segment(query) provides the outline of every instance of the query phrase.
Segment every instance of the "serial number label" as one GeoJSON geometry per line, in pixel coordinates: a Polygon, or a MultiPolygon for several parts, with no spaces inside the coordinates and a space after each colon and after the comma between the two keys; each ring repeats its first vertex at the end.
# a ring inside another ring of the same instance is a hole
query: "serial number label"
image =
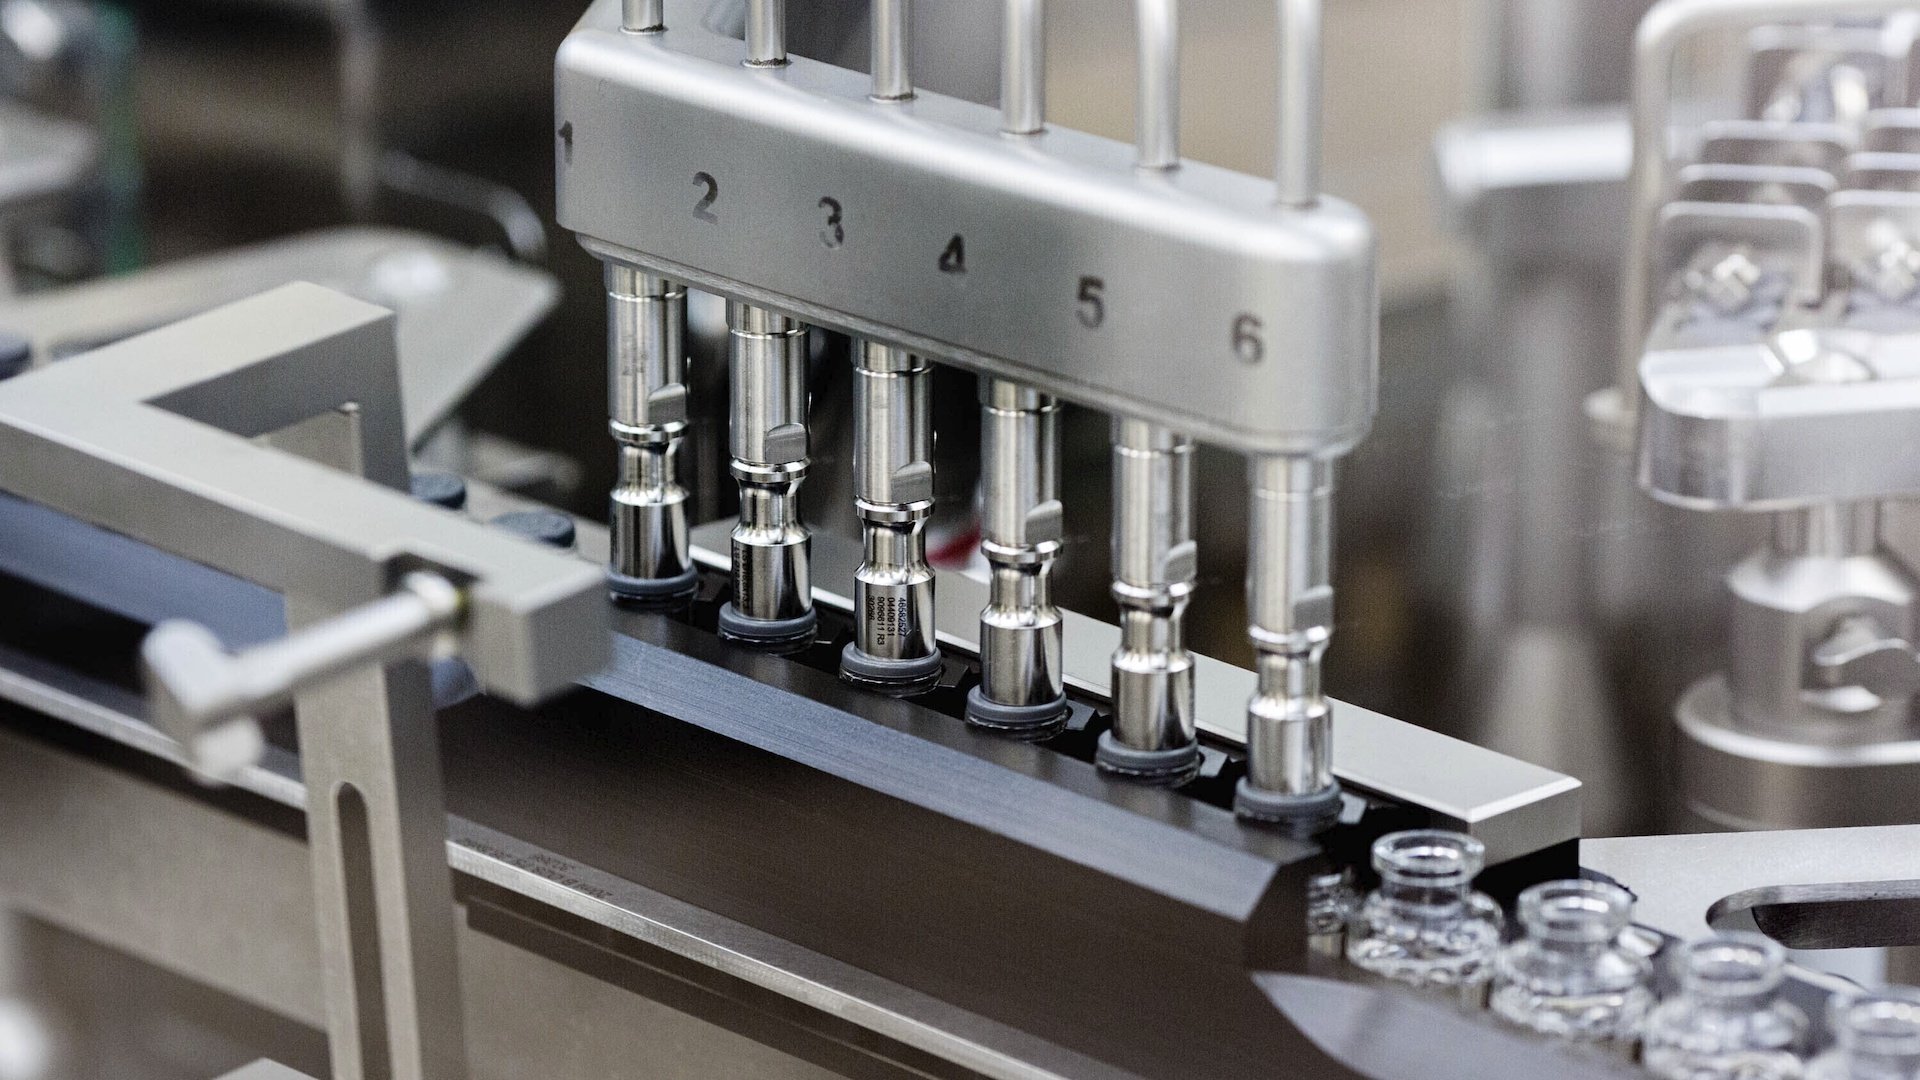
{"type": "Polygon", "coordinates": [[[892,646],[913,636],[912,607],[904,598],[893,595],[868,595],[865,608],[865,623],[873,632],[875,646],[892,646]]]}

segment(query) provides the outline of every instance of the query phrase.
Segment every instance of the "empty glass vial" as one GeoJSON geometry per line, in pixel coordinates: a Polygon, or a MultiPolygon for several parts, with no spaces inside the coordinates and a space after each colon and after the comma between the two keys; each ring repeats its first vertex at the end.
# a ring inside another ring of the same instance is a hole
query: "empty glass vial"
{"type": "Polygon", "coordinates": [[[1690,943],[1680,949],[1675,959],[1679,994],[1657,1006],[1649,1016],[1644,1031],[1644,1062],[1648,1071],[1667,1080],[1800,1080],[1805,1068],[1801,1052],[1807,1020],[1797,1008],[1777,997],[1784,978],[1785,950],[1775,942],[1756,934],[1722,934],[1690,943]]]}
{"type": "Polygon", "coordinates": [[[1620,938],[1631,922],[1634,898],[1624,888],[1596,881],[1566,880],[1536,885],[1520,894],[1517,912],[1524,936],[1501,950],[1495,959],[1491,1009],[1506,1020],[1548,1035],[1582,1042],[1630,1046],[1653,1003],[1650,961],[1621,946],[1620,938]]]}
{"type": "Polygon", "coordinates": [[[1360,904],[1360,898],[1354,886],[1352,871],[1344,868],[1313,876],[1308,879],[1307,910],[1308,945],[1312,952],[1337,959],[1343,954],[1348,924],[1360,904]]]}
{"type": "Polygon", "coordinates": [[[1828,1013],[1835,1042],[1833,1048],[1816,1058],[1808,1069],[1808,1080],[1917,1080],[1920,1076],[1920,991],[1898,988],[1880,992],[1849,995],[1835,999],[1828,1013]]]}
{"type": "Polygon", "coordinates": [[[1374,843],[1372,861],[1382,880],[1381,887],[1366,898],[1350,925],[1346,956],[1354,965],[1384,977],[1424,987],[1458,990],[1467,1000],[1479,1000],[1490,977],[1492,959],[1501,941],[1502,919],[1499,907],[1484,895],[1473,891],[1470,885],[1484,863],[1484,845],[1465,835],[1436,829],[1389,834],[1374,843]]]}

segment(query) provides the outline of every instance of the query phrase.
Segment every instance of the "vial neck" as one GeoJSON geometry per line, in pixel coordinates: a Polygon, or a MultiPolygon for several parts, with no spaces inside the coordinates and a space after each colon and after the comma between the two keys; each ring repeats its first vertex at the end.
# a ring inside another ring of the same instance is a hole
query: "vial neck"
{"type": "Polygon", "coordinates": [[[1544,932],[1528,926],[1528,936],[1536,942],[1538,948],[1542,953],[1571,960],[1583,960],[1599,956],[1607,952],[1612,946],[1612,939],[1575,938],[1549,932],[1544,932]]]}
{"type": "Polygon", "coordinates": [[[1458,916],[1464,912],[1470,893],[1470,882],[1464,880],[1402,879],[1389,873],[1383,877],[1380,896],[1398,912],[1409,917],[1432,919],[1458,916]]]}

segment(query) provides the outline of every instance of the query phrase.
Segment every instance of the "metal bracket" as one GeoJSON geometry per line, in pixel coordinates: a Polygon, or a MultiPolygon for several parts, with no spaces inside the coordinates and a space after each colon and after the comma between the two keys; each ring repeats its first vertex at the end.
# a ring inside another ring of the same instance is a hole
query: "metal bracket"
{"type": "MultiPolygon", "coordinates": [[[[408,571],[428,570],[460,586],[464,601],[457,642],[481,683],[501,696],[532,705],[601,666],[609,646],[602,580],[597,568],[409,498],[392,314],[319,287],[295,284],[0,384],[0,489],[282,592],[295,632],[385,596],[408,571]],[[333,424],[328,458],[357,477],[249,440],[345,407],[346,423],[333,424]]],[[[457,1080],[465,1074],[461,1002],[454,958],[450,884],[444,855],[445,811],[426,667],[414,658],[345,672],[293,696],[300,733],[335,1079],[457,1080]]]]}

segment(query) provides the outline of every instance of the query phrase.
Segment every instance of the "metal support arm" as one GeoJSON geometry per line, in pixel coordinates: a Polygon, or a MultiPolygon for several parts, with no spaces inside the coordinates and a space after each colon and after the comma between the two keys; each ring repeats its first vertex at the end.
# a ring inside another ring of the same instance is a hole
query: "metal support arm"
{"type": "MultiPolygon", "coordinates": [[[[192,734],[204,726],[292,696],[298,720],[334,1079],[459,1080],[466,1074],[461,1000],[455,960],[438,743],[426,666],[411,657],[422,638],[447,629],[484,687],[530,705],[600,667],[608,648],[602,578],[595,567],[410,499],[392,316],[386,311],[311,285],[292,285],[0,384],[0,489],[282,592],[294,636],[236,658],[223,657],[193,630],[161,630],[147,656],[159,689],[154,715],[206,754],[217,750],[192,734]],[[336,410],[345,416],[324,452],[348,474],[250,440],[336,410]]],[[[227,753],[251,754],[245,737],[227,753]]]]}

